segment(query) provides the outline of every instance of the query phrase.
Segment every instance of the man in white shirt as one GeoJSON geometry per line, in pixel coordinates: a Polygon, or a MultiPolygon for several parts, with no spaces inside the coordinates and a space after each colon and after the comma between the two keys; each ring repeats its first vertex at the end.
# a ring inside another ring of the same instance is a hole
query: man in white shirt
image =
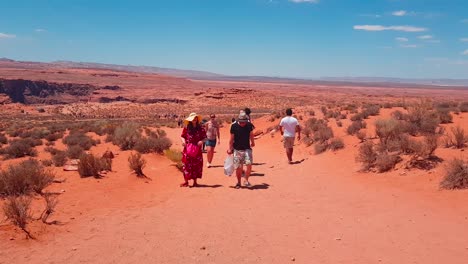
{"type": "Polygon", "coordinates": [[[301,129],[298,121],[296,118],[292,117],[292,110],[293,109],[289,108],[285,111],[287,116],[282,119],[280,123],[280,130],[281,134],[283,137],[283,141],[284,147],[286,150],[286,152],[289,164],[293,164],[292,158],[295,136],[296,131],[297,133],[297,137],[299,141],[301,138],[301,129]]]}

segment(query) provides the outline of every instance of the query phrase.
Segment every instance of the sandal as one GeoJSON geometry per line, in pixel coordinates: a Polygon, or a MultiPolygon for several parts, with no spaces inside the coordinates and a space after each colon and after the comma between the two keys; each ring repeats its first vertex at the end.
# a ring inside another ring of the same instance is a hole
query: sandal
{"type": "Polygon", "coordinates": [[[187,187],[190,185],[186,182],[185,182],[181,184],[180,183],[180,187],[187,187]]]}
{"type": "Polygon", "coordinates": [[[237,183],[234,188],[236,189],[240,189],[241,188],[241,184],[239,183],[237,183]]]}

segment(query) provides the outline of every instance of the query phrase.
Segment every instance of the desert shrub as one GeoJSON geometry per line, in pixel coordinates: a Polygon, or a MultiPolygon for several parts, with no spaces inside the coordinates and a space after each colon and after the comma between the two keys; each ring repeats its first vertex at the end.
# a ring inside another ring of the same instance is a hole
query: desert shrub
{"type": "Polygon", "coordinates": [[[50,215],[55,212],[55,208],[58,202],[58,201],[57,197],[52,194],[48,193],[47,193],[43,195],[46,205],[44,210],[41,214],[40,218],[43,223],[48,224],[47,220],[50,215]]]}
{"type": "Polygon", "coordinates": [[[320,127],[314,134],[313,137],[314,141],[319,142],[325,142],[333,137],[333,132],[331,128],[327,126],[322,126],[324,127],[320,127]]]}
{"type": "Polygon", "coordinates": [[[55,167],[60,167],[64,166],[67,160],[67,156],[68,156],[67,152],[58,150],[53,156],[52,154],[52,161],[55,167]]]}
{"type": "Polygon", "coordinates": [[[53,161],[49,159],[45,160],[43,160],[41,161],[43,166],[47,167],[51,167],[53,165],[53,161]]]}
{"type": "Polygon", "coordinates": [[[135,123],[127,122],[121,126],[116,128],[113,136],[112,139],[113,144],[117,145],[123,150],[129,150],[134,148],[134,147],[141,138],[141,133],[139,129],[139,125],[135,123]]]}
{"type": "Polygon", "coordinates": [[[444,179],[440,182],[440,187],[444,189],[464,189],[468,188],[468,162],[461,159],[456,158],[456,159],[450,161],[446,169],[446,173],[444,179]]]}
{"type": "Polygon", "coordinates": [[[310,110],[309,113],[310,116],[315,116],[315,111],[314,110],[310,110]]]}
{"type": "Polygon", "coordinates": [[[303,143],[304,143],[306,147],[310,147],[314,142],[314,140],[312,138],[308,137],[305,137],[301,138],[301,139],[303,143]]]}
{"type": "Polygon", "coordinates": [[[5,170],[0,172],[0,194],[7,195],[16,195],[27,194],[31,192],[42,193],[42,190],[51,184],[55,177],[54,173],[52,171],[44,169],[37,160],[31,159],[20,162],[15,165],[11,165],[5,170]]]}
{"type": "Polygon", "coordinates": [[[137,152],[138,153],[131,153],[128,159],[130,169],[136,173],[137,177],[144,177],[143,169],[146,165],[146,160],[143,158],[142,158],[141,154],[137,152]]]}
{"type": "Polygon", "coordinates": [[[335,138],[331,139],[331,140],[329,144],[329,148],[334,151],[336,150],[343,149],[345,146],[343,140],[340,138],[335,138]]]}
{"type": "Polygon", "coordinates": [[[468,102],[461,102],[459,108],[460,112],[468,112],[468,102]]]}
{"type": "Polygon", "coordinates": [[[393,104],[388,102],[384,103],[383,107],[387,109],[391,109],[393,106],[393,104]]]}
{"type": "Polygon", "coordinates": [[[29,139],[25,139],[15,140],[11,141],[9,145],[4,149],[4,152],[7,156],[7,158],[19,158],[27,156],[33,157],[37,155],[37,152],[34,147],[35,143],[33,140],[28,138],[29,139]]]}
{"type": "Polygon", "coordinates": [[[327,114],[328,110],[326,106],[321,106],[321,111],[325,117],[327,114]]]}
{"type": "Polygon", "coordinates": [[[46,140],[50,142],[54,142],[59,139],[63,137],[63,133],[52,133],[48,135],[45,138],[46,140]]]}
{"type": "Polygon", "coordinates": [[[364,128],[363,124],[364,122],[360,120],[355,120],[357,121],[353,121],[349,127],[347,128],[346,132],[350,135],[354,135],[362,128],[364,128]]]}
{"type": "Polygon", "coordinates": [[[356,137],[361,141],[359,142],[364,142],[367,135],[365,131],[360,130],[360,132],[359,130],[356,134],[356,137]]]}
{"type": "Polygon", "coordinates": [[[465,134],[464,129],[459,126],[455,127],[452,127],[452,131],[454,142],[453,140],[453,144],[456,148],[460,149],[464,148],[467,137],[465,134]]]}
{"type": "Polygon", "coordinates": [[[164,152],[167,158],[174,162],[176,167],[177,167],[181,172],[183,168],[182,157],[182,153],[180,150],[168,149],[164,151],[164,152]]]}
{"type": "Polygon", "coordinates": [[[424,139],[424,150],[423,157],[428,158],[428,157],[433,156],[433,154],[437,148],[438,146],[438,136],[436,135],[426,135],[424,139]]]}
{"type": "Polygon", "coordinates": [[[393,169],[400,159],[401,158],[397,155],[391,155],[385,152],[381,152],[383,153],[378,154],[375,161],[375,165],[378,171],[381,172],[385,172],[390,170],[393,169]]]}
{"type": "Polygon", "coordinates": [[[3,206],[3,211],[5,215],[7,220],[8,220],[13,224],[23,230],[28,236],[28,237],[32,238],[31,234],[26,230],[27,225],[30,220],[32,220],[32,214],[30,210],[31,198],[27,196],[21,196],[17,197],[13,195],[12,197],[8,197],[6,201],[3,206]]]}
{"type": "Polygon", "coordinates": [[[364,115],[361,113],[357,113],[353,115],[350,118],[351,121],[362,121],[364,119],[364,115]]]}
{"type": "Polygon", "coordinates": [[[399,110],[395,110],[397,111],[393,111],[391,114],[391,117],[397,120],[404,120],[406,119],[406,115],[402,112],[399,110]]]}
{"type": "Polygon", "coordinates": [[[442,108],[438,108],[437,111],[439,117],[440,123],[444,124],[451,123],[452,123],[453,117],[451,114],[449,109],[442,108]]]}
{"type": "Polygon", "coordinates": [[[407,120],[414,125],[417,129],[418,133],[425,134],[434,134],[436,129],[439,125],[440,121],[438,114],[432,108],[432,104],[425,102],[420,103],[415,105],[408,110],[407,120]]]}
{"type": "Polygon", "coordinates": [[[69,135],[62,140],[63,143],[70,147],[71,146],[79,146],[83,149],[85,150],[89,150],[92,146],[95,146],[98,142],[85,134],[84,132],[78,131],[72,131],[69,135]]]}
{"type": "Polygon", "coordinates": [[[77,145],[72,145],[74,146],[69,146],[67,149],[67,154],[68,158],[73,159],[79,159],[82,154],[84,153],[84,149],[81,146],[77,145]]]}
{"type": "Polygon", "coordinates": [[[399,121],[392,118],[388,119],[380,119],[375,122],[376,134],[380,139],[381,143],[386,144],[387,144],[388,141],[392,139],[397,139],[404,132],[400,122],[399,121]]]}
{"type": "Polygon", "coordinates": [[[44,148],[44,151],[48,152],[52,155],[55,155],[59,150],[53,147],[49,146],[48,146],[44,148]]]}
{"type": "Polygon", "coordinates": [[[336,121],[336,125],[339,127],[342,127],[343,125],[342,121],[336,121]]]}
{"type": "Polygon", "coordinates": [[[91,154],[82,154],[80,158],[79,159],[78,168],[78,172],[81,178],[90,177],[100,178],[100,173],[102,170],[102,164],[100,159],[91,154]]]}
{"type": "Polygon", "coordinates": [[[368,117],[369,116],[375,116],[379,115],[380,111],[380,106],[378,105],[369,105],[368,107],[367,105],[363,111],[364,116],[368,117]]]}
{"type": "Polygon", "coordinates": [[[6,136],[2,133],[0,133],[0,145],[3,144],[7,144],[8,141],[6,136]]]}
{"type": "Polygon", "coordinates": [[[367,171],[371,168],[375,166],[375,164],[377,157],[377,153],[374,148],[374,143],[370,141],[367,141],[360,145],[357,158],[356,157],[357,161],[363,163],[363,170],[367,171]]]}
{"type": "Polygon", "coordinates": [[[100,159],[101,165],[101,169],[107,171],[112,171],[112,167],[113,161],[111,158],[107,158],[103,157],[100,159]]]}
{"type": "Polygon", "coordinates": [[[327,142],[326,141],[324,142],[319,142],[314,145],[314,148],[315,154],[319,154],[325,152],[328,148],[329,146],[327,142]]]}
{"type": "Polygon", "coordinates": [[[135,144],[134,149],[135,150],[141,153],[151,153],[149,152],[163,153],[164,150],[169,149],[172,144],[169,138],[163,137],[158,138],[154,137],[144,137],[146,138],[142,138],[135,144]]]}

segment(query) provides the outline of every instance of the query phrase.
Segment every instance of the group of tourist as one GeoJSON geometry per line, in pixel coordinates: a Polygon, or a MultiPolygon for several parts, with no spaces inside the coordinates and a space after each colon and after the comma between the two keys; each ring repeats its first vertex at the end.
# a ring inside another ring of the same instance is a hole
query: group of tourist
{"type": "MultiPolygon", "coordinates": [[[[203,168],[203,157],[202,150],[204,145],[206,145],[207,151],[207,168],[211,168],[214,155],[214,151],[217,143],[220,143],[220,127],[215,114],[211,114],[209,120],[202,124],[202,116],[195,113],[192,113],[183,121],[184,125],[181,136],[181,141],[183,148],[182,155],[184,182],[179,186],[184,187],[189,187],[189,180],[193,180],[193,188],[198,186],[197,180],[202,178],[203,168]]],[[[255,127],[252,123],[252,119],[250,118],[251,110],[247,108],[240,111],[237,119],[233,118],[230,130],[230,136],[227,154],[233,156],[237,182],[234,188],[238,189],[241,188],[241,178],[245,177],[244,186],[251,187],[249,179],[252,169],[253,158],[252,149],[255,145],[255,140],[253,131],[255,127]]],[[[286,115],[279,124],[281,133],[289,164],[293,164],[292,158],[295,135],[297,132],[297,137],[300,141],[300,128],[298,120],[292,116],[292,109],[288,108],[286,111],[286,115]]]]}

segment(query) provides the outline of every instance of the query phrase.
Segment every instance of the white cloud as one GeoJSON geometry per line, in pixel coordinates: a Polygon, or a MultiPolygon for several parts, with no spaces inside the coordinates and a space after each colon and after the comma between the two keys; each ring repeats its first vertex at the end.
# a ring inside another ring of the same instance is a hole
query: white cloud
{"type": "Polygon", "coordinates": [[[320,0],[289,0],[290,2],[297,3],[319,3],[320,0]]]}
{"type": "Polygon", "coordinates": [[[0,39],[5,39],[16,38],[16,35],[1,33],[0,34],[0,39]]]}
{"type": "Polygon", "coordinates": [[[396,11],[392,12],[392,15],[395,16],[403,16],[407,15],[407,11],[405,10],[398,10],[400,11],[396,11]]]}
{"type": "Polygon", "coordinates": [[[401,37],[397,37],[396,40],[402,42],[408,42],[408,38],[401,37]]]}
{"type": "Polygon", "coordinates": [[[413,44],[409,44],[407,45],[400,45],[400,47],[405,48],[417,48],[420,46],[413,44]]]}
{"type": "Polygon", "coordinates": [[[356,30],[375,31],[381,31],[390,30],[395,31],[414,32],[423,32],[428,30],[429,29],[425,28],[410,26],[391,26],[373,25],[355,25],[353,28],[356,30]]]}
{"type": "Polygon", "coordinates": [[[462,51],[462,55],[468,55],[468,49],[463,52],[462,51]]]}
{"type": "Polygon", "coordinates": [[[431,39],[434,37],[431,35],[421,35],[423,36],[418,36],[419,39],[426,40],[431,39]]]}
{"type": "Polygon", "coordinates": [[[461,38],[460,41],[463,42],[468,42],[468,38],[461,38]]]}
{"type": "Polygon", "coordinates": [[[47,31],[45,29],[38,28],[40,29],[37,29],[34,31],[38,33],[45,32],[47,31]]]}

